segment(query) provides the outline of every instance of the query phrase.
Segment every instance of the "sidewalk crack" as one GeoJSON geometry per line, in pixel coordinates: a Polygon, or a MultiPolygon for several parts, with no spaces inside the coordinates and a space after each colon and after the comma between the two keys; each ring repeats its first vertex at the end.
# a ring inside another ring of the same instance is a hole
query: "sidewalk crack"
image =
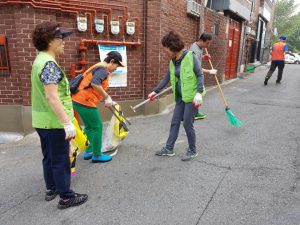
{"type": "Polygon", "coordinates": [[[196,225],[200,225],[199,224],[203,216],[207,210],[214,197],[215,196],[223,181],[227,175],[230,170],[231,170],[230,167],[227,167],[227,169],[223,176],[220,180],[215,190],[207,203],[199,218],[196,224],[196,225]]]}
{"type": "Polygon", "coordinates": [[[198,160],[198,162],[203,163],[207,165],[213,166],[218,168],[227,169],[231,169],[231,167],[229,166],[224,166],[216,164],[209,162],[207,162],[203,160],[198,160]]]}
{"type": "Polygon", "coordinates": [[[12,209],[13,209],[22,204],[30,198],[34,196],[32,195],[30,195],[18,203],[10,207],[10,208],[5,211],[0,213],[0,215],[4,215],[5,214],[12,209]]]}

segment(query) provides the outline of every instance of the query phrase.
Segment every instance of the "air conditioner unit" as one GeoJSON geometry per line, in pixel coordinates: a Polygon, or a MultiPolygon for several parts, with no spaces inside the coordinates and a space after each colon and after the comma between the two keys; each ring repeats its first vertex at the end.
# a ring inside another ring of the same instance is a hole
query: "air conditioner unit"
{"type": "Polygon", "coordinates": [[[201,7],[200,4],[199,4],[193,0],[187,0],[187,14],[197,17],[200,17],[200,11],[201,7]]]}

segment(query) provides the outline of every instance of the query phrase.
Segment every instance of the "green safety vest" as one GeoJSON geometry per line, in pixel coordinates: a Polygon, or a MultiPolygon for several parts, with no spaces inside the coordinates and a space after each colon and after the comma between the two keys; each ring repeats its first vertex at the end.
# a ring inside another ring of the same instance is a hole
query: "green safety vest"
{"type": "MultiPolygon", "coordinates": [[[[182,99],[185,103],[189,103],[192,102],[197,92],[198,83],[197,78],[194,72],[194,63],[193,52],[189,51],[184,57],[181,62],[180,74],[181,90],[182,95],[182,99]]],[[[176,83],[178,82],[178,78],[175,75],[175,67],[173,61],[171,60],[169,64],[170,78],[170,80],[174,96],[175,102],[177,99],[176,83]]]]}
{"type": "MultiPolygon", "coordinates": [[[[56,114],[52,110],[46,98],[44,86],[41,81],[40,78],[41,73],[46,63],[50,61],[54,62],[58,67],[58,65],[54,58],[45,52],[40,52],[37,56],[32,66],[31,82],[32,84],[31,98],[32,102],[32,127],[36,128],[51,129],[58,129],[63,128],[63,126],[56,114]]],[[[70,95],[69,83],[65,73],[61,70],[63,75],[62,79],[58,84],[58,92],[59,98],[63,106],[66,113],[71,121],[73,121],[74,117],[72,103],[70,95]]]]}

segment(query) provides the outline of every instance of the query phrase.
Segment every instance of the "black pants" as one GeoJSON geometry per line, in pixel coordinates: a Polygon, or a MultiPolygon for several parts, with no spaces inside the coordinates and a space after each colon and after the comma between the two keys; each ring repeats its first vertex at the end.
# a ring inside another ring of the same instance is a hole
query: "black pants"
{"type": "Polygon", "coordinates": [[[266,79],[270,79],[273,73],[276,69],[278,66],[278,74],[276,82],[280,82],[282,78],[283,71],[285,64],[285,62],[283,61],[272,61],[271,64],[270,70],[268,72],[266,76],[266,79]]]}
{"type": "Polygon", "coordinates": [[[43,156],[43,172],[47,190],[57,190],[59,193],[61,198],[66,199],[74,197],[74,192],[70,189],[71,177],[70,168],[69,145],[69,141],[65,139],[65,131],[62,129],[43,129],[35,128],[40,138],[41,145],[43,156]]]}
{"type": "Polygon", "coordinates": [[[195,115],[197,112],[197,108],[191,103],[185,103],[181,100],[180,100],[176,102],[176,103],[172,119],[170,130],[169,137],[166,144],[166,148],[170,150],[173,150],[176,141],[178,136],[180,127],[181,121],[183,121],[183,125],[187,136],[189,148],[188,150],[195,152],[196,152],[196,137],[194,127],[194,119],[195,115]]]}

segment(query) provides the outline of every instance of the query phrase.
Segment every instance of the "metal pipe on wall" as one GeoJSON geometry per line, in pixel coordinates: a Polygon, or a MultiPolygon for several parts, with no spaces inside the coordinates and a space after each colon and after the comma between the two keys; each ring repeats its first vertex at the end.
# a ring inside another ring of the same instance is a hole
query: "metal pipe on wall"
{"type": "Polygon", "coordinates": [[[107,3],[102,3],[83,1],[70,0],[66,2],[45,1],[25,0],[3,0],[5,1],[0,3],[1,4],[26,4],[30,5],[34,8],[39,9],[56,10],[61,12],[74,13],[79,17],[80,11],[84,11],[84,15],[89,15],[90,31],[92,38],[91,40],[85,39],[81,40],[79,49],[80,51],[80,65],[82,66],[80,70],[76,70],[76,65],[74,64],[71,65],[72,76],[74,76],[85,71],[87,63],[86,57],[87,49],[86,44],[110,44],[117,45],[134,46],[138,46],[142,44],[139,40],[139,21],[137,17],[134,18],[136,22],[136,36],[138,37],[138,41],[128,42],[125,41],[125,21],[127,21],[128,15],[128,7],[120,5],[107,3]],[[123,8],[124,12],[124,16],[118,16],[119,20],[121,17],[122,30],[121,34],[122,34],[123,41],[96,40],[94,40],[93,27],[93,19],[92,14],[93,12],[96,18],[97,15],[97,9],[104,10],[108,11],[108,15],[103,15],[106,19],[107,37],[109,40],[109,22],[112,16],[112,9],[100,7],[100,5],[116,7],[123,8]],[[82,5],[82,3],[87,4],[93,4],[93,6],[87,5],[82,5]],[[77,3],[79,4],[70,4],[70,2],[77,3]],[[81,8],[85,6],[87,8],[81,8]]]}
{"type": "Polygon", "coordinates": [[[49,7],[49,5],[47,6],[43,6],[37,5],[30,1],[33,1],[31,0],[27,2],[21,0],[17,1],[17,0],[16,1],[12,0],[7,0],[9,1],[1,2],[0,3],[1,4],[28,4],[32,6],[33,8],[38,9],[43,9],[54,10],[52,9],[57,10],[63,12],[74,13],[78,15],[79,15],[79,12],[78,11],[66,10],[59,8],[49,7]]]}
{"type": "Polygon", "coordinates": [[[117,41],[109,41],[101,40],[97,40],[93,39],[95,40],[82,39],[81,42],[81,43],[92,44],[111,44],[116,45],[133,46],[140,46],[141,44],[141,42],[133,42],[117,41]]]}
{"type": "Polygon", "coordinates": [[[94,8],[97,5],[101,5],[113,7],[123,8],[124,12],[125,20],[127,20],[128,16],[128,7],[123,5],[116,4],[110,3],[103,3],[87,1],[77,0],[64,0],[67,2],[73,2],[79,4],[77,5],[81,5],[83,3],[85,4],[89,4],[93,6],[94,8]]]}
{"type": "MultiPolygon", "coordinates": [[[[111,18],[112,14],[112,10],[111,8],[107,8],[96,6],[90,6],[84,5],[85,6],[83,7],[89,8],[88,11],[92,11],[95,12],[95,17],[97,17],[97,10],[109,11],[108,12],[108,18],[111,18]]],[[[83,5],[73,4],[68,3],[64,2],[60,3],[59,4],[64,8],[71,8],[75,7],[77,10],[82,11],[86,11],[87,9],[82,8],[83,6],[83,5]]],[[[92,19],[90,19],[91,31],[92,33],[92,19]]],[[[43,1],[49,3],[54,2],[49,0],[47,1],[43,1]]],[[[92,34],[91,34],[92,36],[94,35],[92,34]]],[[[109,34],[109,32],[107,33],[109,34]]],[[[109,37],[109,35],[107,36],[109,37]]]]}

